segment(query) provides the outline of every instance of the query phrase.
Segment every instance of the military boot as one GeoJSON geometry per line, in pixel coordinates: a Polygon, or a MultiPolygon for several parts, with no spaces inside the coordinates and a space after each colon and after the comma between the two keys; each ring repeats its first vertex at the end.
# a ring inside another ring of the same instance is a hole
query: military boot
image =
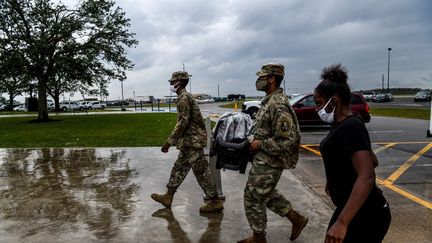
{"type": "Polygon", "coordinates": [[[220,212],[224,209],[222,201],[218,199],[214,199],[216,200],[211,200],[210,202],[205,204],[204,206],[200,207],[200,212],[203,213],[209,213],[220,212]]]}
{"type": "Polygon", "coordinates": [[[239,243],[267,243],[265,236],[265,232],[259,233],[255,233],[254,231],[254,234],[250,237],[236,242],[239,243]]]}
{"type": "Polygon", "coordinates": [[[168,193],[162,194],[164,195],[157,194],[155,193],[151,195],[151,198],[157,202],[161,203],[163,205],[167,208],[170,208],[173,200],[173,195],[167,192],[168,193]]]}
{"type": "Polygon", "coordinates": [[[308,222],[308,218],[301,215],[297,212],[294,210],[290,210],[286,216],[291,222],[292,224],[292,228],[291,233],[290,240],[293,241],[298,238],[304,228],[308,222]]]}

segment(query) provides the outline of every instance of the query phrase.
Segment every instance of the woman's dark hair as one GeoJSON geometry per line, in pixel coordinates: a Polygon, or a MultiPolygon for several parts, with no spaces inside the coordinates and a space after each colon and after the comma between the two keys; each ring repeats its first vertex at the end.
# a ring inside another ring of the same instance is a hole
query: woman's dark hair
{"type": "Polygon", "coordinates": [[[322,80],[315,89],[315,93],[318,93],[328,99],[335,95],[337,95],[341,100],[343,104],[349,104],[351,99],[351,93],[350,88],[347,82],[348,76],[348,71],[340,64],[334,64],[324,68],[320,76],[321,80],[322,80]]]}

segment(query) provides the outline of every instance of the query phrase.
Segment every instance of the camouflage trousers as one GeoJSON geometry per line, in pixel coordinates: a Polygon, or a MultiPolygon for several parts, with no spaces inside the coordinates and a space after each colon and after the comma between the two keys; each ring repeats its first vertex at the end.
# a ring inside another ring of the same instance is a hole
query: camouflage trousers
{"type": "Polygon", "coordinates": [[[247,219],[252,230],[256,233],[265,232],[267,224],[266,208],[268,208],[277,214],[283,217],[292,209],[291,203],[282,195],[275,188],[281,176],[283,169],[271,167],[265,162],[255,158],[252,163],[252,167],[250,171],[244,194],[244,206],[247,219]]]}
{"type": "Polygon", "coordinates": [[[205,157],[203,148],[195,149],[197,148],[191,148],[187,149],[181,150],[176,161],[173,166],[167,187],[169,192],[174,193],[178,188],[186,177],[191,168],[198,182],[198,183],[205,193],[207,197],[212,198],[217,198],[218,194],[216,188],[212,175],[209,168],[209,164],[205,157]]]}

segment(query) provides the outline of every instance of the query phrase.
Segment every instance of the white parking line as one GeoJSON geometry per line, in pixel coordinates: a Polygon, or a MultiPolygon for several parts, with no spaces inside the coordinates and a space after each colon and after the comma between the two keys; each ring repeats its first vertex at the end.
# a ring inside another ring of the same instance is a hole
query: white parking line
{"type": "Polygon", "coordinates": [[[401,133],[405,131],[402,130],[397,130],[393,131],[369,131],[369,133],[401,133]]]}

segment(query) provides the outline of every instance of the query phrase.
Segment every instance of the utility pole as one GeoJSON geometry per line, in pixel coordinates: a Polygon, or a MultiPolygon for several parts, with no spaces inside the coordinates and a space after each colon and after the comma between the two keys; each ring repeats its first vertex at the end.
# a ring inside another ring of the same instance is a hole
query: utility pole
{"type": "Polygon", "coordinates": [[[218,100],[220,98],[219,87],[219,83],[217,87],[218,89],[218,100]]]}
{"type": "Polygon", "coordinates": [[[382,74],[382,91],[384,91],[384,74],[382,74]]]}
{"type": "Polygon", "coordinates": [[[392,49],[393,48],[388,48],[388,69],[387,84],[387,93],[390,93],[389,88],[389,81],[390,65],[390,52],[392,49]]]}

